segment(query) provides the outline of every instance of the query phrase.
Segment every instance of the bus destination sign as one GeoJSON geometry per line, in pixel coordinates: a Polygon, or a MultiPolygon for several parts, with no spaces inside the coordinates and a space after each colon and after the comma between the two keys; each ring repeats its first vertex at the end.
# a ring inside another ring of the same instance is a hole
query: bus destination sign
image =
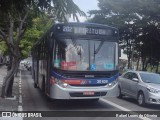
{"type": "Polygon", "coordinates": [[[57,30],[60,32],[66,33],[70,33],[82,35],[103,35],[110,36],[118,34],[117,30],[111,29],[105,29],[93,27],[86,27],[72,26],[57,26],[57,30]]]}

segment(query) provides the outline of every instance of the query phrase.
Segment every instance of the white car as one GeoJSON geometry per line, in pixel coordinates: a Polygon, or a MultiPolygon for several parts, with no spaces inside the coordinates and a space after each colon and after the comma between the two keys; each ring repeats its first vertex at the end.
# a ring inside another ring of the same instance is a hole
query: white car
{"type": "Polygon", "coordinates": [[[160,104],[160,75],[155,73],[151,73],[142,71],[128,71],[119,77],[118,84],[119,92],[118,97],[120,98],[125,95],[126,95],[133,98],[137,99],[138,104],[142,106],[146,104],[146,103],[151,104],[160,104]]]}

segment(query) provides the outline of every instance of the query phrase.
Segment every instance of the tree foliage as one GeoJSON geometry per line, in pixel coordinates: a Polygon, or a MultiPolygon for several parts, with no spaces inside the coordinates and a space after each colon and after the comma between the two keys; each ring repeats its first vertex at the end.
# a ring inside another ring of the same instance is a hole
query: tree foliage
{"type": "Polygon", "coordinates": [[[65,20],[66,18],[65,14],[71,15],[78,20],[77,13],[80,15],[85,15],[85,13],[79,9],[79,7],[71,0],[1,0],[0,3],[0,10],[6,13],[14,13],[11,15],[20,14],[20,13],[23,14],[27,12],[25,11],[32,10],[37,14],[41,14],[40,13],[44,12],[51,16],[52,17],[54,17],[59,20],[65,20]]]}
{"type": "Polygon", "coordinates": [[[93,10],[88,13],[91,13],[89,14],[94,16],[92,20],[90,21],[94,22],[111,25],[119,28],[120,32],[120,42],[121,46],[124,50],[125,53],[127,53],[128,59],[128,67],[133,67],[129,64],[131,63],[131,59],[133,60],[132,56],[137,59],[142,59],[143,65],[143,70],[146,70],[148,62],[151,65],[155,65],[156,62],[158,66],[159,56],[160,49],[159,51],[158,47],[160,44],[160,30],[159,32],[160,26],[160,22],[159,18],[160,14],[160,2],[157,0],[120,0],[122,1],[116,0],[99,0],[98,7],[99,6],[100,10],[93,10]]]}
{"type": "Polygon", "coordinates": [[[72,0],[0,0],[0,41],[5,41],[5,45],[7,46],[7,50],[8,54],[10,57],[10,63],[7,75],[3,80],[2,93],[1,97],[10,96],[12,95],[11,89],[13,84],[14,76],[15,73],[18,67],[20,60],[24,58],[28,53],[28,52],[31,48],[33,43],[48,27],[48,25],[51,23],[47,20],[50,18],[52,18],[52,20],[63,21],[67,21],[66,15],[72,15],[73,17],[74,18],[78,20],[77,14],[81,15],[85,15],[72,0]],[[43,17],[44,15],[47,19],[46,22],[40,20],[36,17],[43,17]],[[40,24],[40,22],[47,23],[45,24],[40,24]],[[43,30],[40,28],[44,27],[45,29],[43,30]]]}
{"type": "Polygon", "coordinates": [[[42,16],[44,17],[37,17],[32,20],[32,24],[31,27],[27,28],[27,29],[21,41],[20,42],[19,49],[20,47],[21,53],[22,58],[26,58],[28,55],[34,43],[48,30],[53,23],[53,21],[49,18],[46,16],[42,16]]]}

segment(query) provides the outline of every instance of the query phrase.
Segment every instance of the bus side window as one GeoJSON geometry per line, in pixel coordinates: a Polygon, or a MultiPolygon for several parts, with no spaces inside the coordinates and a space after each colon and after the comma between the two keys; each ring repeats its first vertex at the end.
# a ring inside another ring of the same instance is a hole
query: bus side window
{"type": "Polygon", "coordinates": [[[52,63],[53,61],[53,66],[57,68],[61,67],[60,66],[60,61],[58,53],[59,52],[58,49],[58,44],[56,44],[54,49],[53,52],[53,59],[52,63]]]}
{"type": "Polygon", "coordinates": [[[53,66],[57,68],[60,68],[61,64],[60,66],[61,61],[65,61],[65,50],[62,45],[61,43],[61,45],[57,43],[55,46],[55,48],[53,52],[53,56],[54,54],[53,59],[53,66]]]}

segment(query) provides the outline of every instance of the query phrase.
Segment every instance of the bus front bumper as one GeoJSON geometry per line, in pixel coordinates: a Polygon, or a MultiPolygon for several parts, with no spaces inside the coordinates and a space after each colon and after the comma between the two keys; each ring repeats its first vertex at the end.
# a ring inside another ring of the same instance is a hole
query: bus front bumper
{"type": "Polygon", "coordinates": [[[117,93],[118,87],[118,86],[117,82],[114,86],[110,87],[106,86],[96,87],[76,87],[70,86],[66,88],[64,88],[56,84],[52,85],[50,89],[50,93],[49,97],[53,99],[97,99],[103,97],[116,97],[118,92],[117,93]]]}

